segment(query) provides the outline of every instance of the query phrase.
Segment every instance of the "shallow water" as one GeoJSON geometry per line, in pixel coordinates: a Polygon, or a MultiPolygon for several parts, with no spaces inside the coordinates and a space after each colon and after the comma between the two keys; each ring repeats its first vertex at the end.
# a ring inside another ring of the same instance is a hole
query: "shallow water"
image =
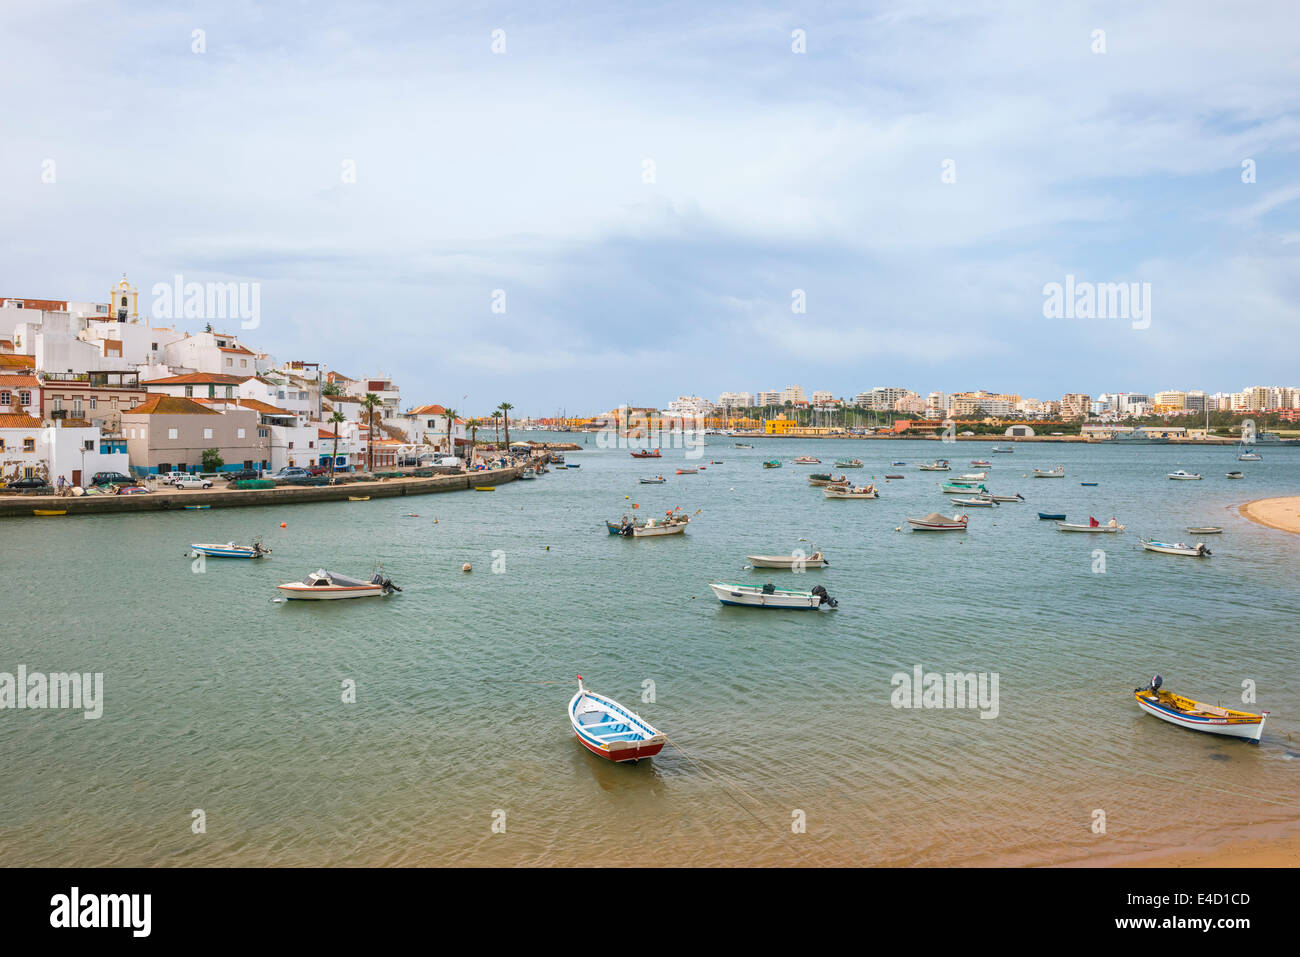
{"type": "Polygon", "coordinates": [[[1239,519],[1231,504],[1297,491],[1300,449],[1262,449],[1263,463],[1238,463],[1231,448],[1017,445],[1014,455],[990,454],[992,442],[753,440],[753,451],[711,436],[700,475],[674,476],[682,451],[640,463],[590,438],[572,468],[495,490],[358,502],[0,522],[0,569],[5,585],[0,670],[104,672],[104,715],[93,721],[74,711],[0,711],[0,855],[9,865],[304,864],[1041,864],[1207,841],[1226,826],[1300,820],[1296,607],[1298,538],[1239,519]],[[638,766],[610,766],[574,742],[565,716],[577,673],[666,732],[677,746],[638,766]],[[1186,732],[1138,712],[1130,693],[1156,670],[1173,690],[1240,709],[1272,711],[1261,746],[1186,732]],[[984,720],[977,709],[897,709],[891,703],[892,675],[924,671],[997,673],[998,716],[984,720]],[[973,510],[967,534],[911,533],[903,517],[953,509],[936,484],[990,459],[989,489],[1024,493],[1027,503],[973,510]],[[361,577],[378,561],[404,592],[387,600],[276,604],[274,586],[322,566],[361,577]],[[836,612],[769,612],[720,606],[709,581],[823,585],[840,601],[836,612]],[[862,457],[867,467],[848,474],[882,487],[878,501],[827,501],[792,458],[862,457]],[[685,536],[627,541],[603,529],[636,502],[647,515],[680,505],[695,516],[685,536]],[[189,541],[245,541],[257,534],[275,551],[266,562],[211,561],[197,574],[185,554],[189,541]],[[832,566],[801,575],[743,569],[745,554],[823,547],[832,566]],[[1203,561],[1141,552],[1138,536],[1185,542],[1198,524],[1224,525],[1203,561]],[[1122,536],[1065,535],[1036,517],[1038,510],[1126,523],[1122,536]],[[1031,467],[1066,466],[1065,480],[1030,480],[1031,467]],[[954,460],[951,474],[915,470],[939,454],[954,460]],[[1204,482],[1168,482],[1177,467],[1206,474],[1204,482]],[[1241,705],[1242,681],[1256,682],[1258,703],[1241,705]],[[206,834],[191,833],[193,809],[206,812],[206,834]],[[658,471],[670,478],[664,487],[636,483],[658,471]],[[340,700],[347,679],[356,682],[356,703],[340,700]],[[1093,833],[1094,811],[1105,812],[1106,833],[1093,833]]]}

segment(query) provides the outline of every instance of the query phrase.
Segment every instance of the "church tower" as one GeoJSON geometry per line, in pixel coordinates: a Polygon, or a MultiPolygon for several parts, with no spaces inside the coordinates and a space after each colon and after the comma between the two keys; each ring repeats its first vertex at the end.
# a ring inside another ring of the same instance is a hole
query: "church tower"
{"type": "Polygon", "coordinates": [[[123,278],[110,290],[110,314],[116,321],[138,323],[139,319],[138,308],[138,289],[130,285],[123,273],[123,278]]]}

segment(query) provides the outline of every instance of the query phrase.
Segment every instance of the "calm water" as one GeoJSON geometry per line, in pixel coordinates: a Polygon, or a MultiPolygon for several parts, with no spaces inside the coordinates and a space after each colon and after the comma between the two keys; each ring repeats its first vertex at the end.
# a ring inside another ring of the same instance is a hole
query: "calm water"
{"type": "Polygon", "coordinates": [[[463,493],[357,503],[87,518],[7,520],[0,524],[4,624],[0,670],[103,671],[104,717],[53,711],[0,711],[0,859],[11,865],[511,864],[983,864],[1056,863],[1222,840],[1225,827],[1300,820],[1295,537],[1247,523],[1227,506],[1298,489],[1300,450],[1262,450],[1263,463],[1237,463],[1231,448],[1019,446],[1013,455],[992,455],[990,443],[755,440],[753,451],[712,436],[704,456],[724,462],[694,476],[673,476],[681,451],[649,463],[594,448],[567,457],[582,466],[485,494],[463,493]],[[636,766],[612,766],[585,752],[570,736],[565,709],[580,671],[590,687],[632,706],[683,747],[636,766]],[[1239,707],[1242,680],[1258,683],[1258,709],[1272,711],[1261,747],[1186,732],[1139,713],[1128,693],[1158,670],[1173,690],[1239,707]],[[968,534],[898,532],[908,516],[953,508],[918,462],[948,456],[957,476],[971,459],[991,459],[990,489],[1024,494],[1028,502],[972,511],[968,534]],[[921,665],[928,671],[998,673],[999,715],[990,721],[974,710],[904,710],[891,707],[891,675],[921,665]],[[389,600],[275,604],[275,586],[319,567],[365,576],[377,561],[405,592],[389,600]],[[835,613],[766,612],[721,607],[708,581],[822,585],[841,602],[835,613]],[[876,501],[828,501],[790,461],[798,454],[862,458],[883,492],[876,501]],[[697,514],[684,537],[631,541],[606,535],[603,525],[637,502],[649,515],[677,505],[697,514]],[[257,534],[275,551],[265,563],[210,561],[199,575],[184,554],[189,541],[245,541],[257,534]],[[1181,542],[1191,524],[1225,525],[1208,561],[1149,554],[1134,547],[1139,535],[1181,542]],[[784,551],[820,545],[832,566],[803,576],[742,570],[746,553],[784,551]],[[1116,538],[1060,534],[1037,510],[1123,521],[1129,530],[1116,538]],[[1032,466],[1066,465],[1066,480],[1026,479],[1032,466]],[[1171,483],[1164,475],[1178,467],[1204,473],[1205,482],[1171,483]],[[191,834],[192,809],[206,811],[207,834],[191,834]],[[636,477],[662,471],[667,486],[640,486],[636,477]],[[1106,835],[1091,833],[1094,808],[1106,812],[1106,835]],[[356,704],[340,701],[344,680],[356,681],[356,704]],[[796,809],[806,815],[807,833],[791,833],[796,809]],[[1093,572],[1095,548],[1105,549],[1105,573],[1093,572]],[[491,830],[496,810],[505,811],[505,834],[491,830]],[[759,467],[774,454],[787,462],[779,471],[759,467]]]}

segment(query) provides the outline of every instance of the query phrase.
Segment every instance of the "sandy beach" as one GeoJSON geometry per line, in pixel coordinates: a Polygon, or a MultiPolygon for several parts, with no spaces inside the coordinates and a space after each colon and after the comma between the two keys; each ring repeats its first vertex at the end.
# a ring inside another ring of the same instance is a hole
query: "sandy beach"
{"type": "Polygon", "coordinates": [[[1285,497],[1255,500],[1241,505],[1238,510],[1242,516],[1258,524],[1295,534],[1300,534],[1300,496],[1285,497]]]}

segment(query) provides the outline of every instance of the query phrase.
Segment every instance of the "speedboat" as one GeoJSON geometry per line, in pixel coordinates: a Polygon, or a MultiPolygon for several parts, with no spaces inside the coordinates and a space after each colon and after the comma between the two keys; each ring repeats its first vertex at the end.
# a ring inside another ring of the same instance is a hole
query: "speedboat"
{"type": "Polygon", "coordinates": [[[1167,722],[1187,729],[1259,742],[1266,719],[1270,712],[1254,713],[1233,710],[1200,702],[1160,689],[1163,680],[1157,673],[1146,688],[1134,689],[1135,700],[1143,711],[1167,722]]]}
{"type": "Polygon", "coordinates": [[[271,550],[255,539],[251,545],[237,545],[232,542],[223,545],[215,544],[191,543],[192,557],[200,555],[211,557],[218,557],[248,559],[258,559],[270,554],[271,550]]]}
{"type": "Polygon", "coordinates": [[[1232,471],[1227,473],[1226,477],[1229,479],[1240,479],[1244,478],[1244,473],[1240,471],[1232,471]]]}
{"type": "Polygon", "coordinates": [[[752,566],[756,568],[772,568],[790,570],[808,568],[821,568],[830,565],[819,550],[805,556],[797,553],[789,555],[752,555],[746,556],[752,566]]]}
{"type": "Polygon", "coordinates": [[[907,463],[903,461],[891,461],[891,467],[897,467],[906,466],[907,463]]]}
{"type": "Polygon", "coordinates": [[[616,763],[639,760],[657,755],[668,741],[667,737],[641,718],[612,699],[586,690],[579,674],[579,689],[569,703],[569,717],[577,740],[592,753],[616,763]]]}
{"type": "Polygon", "coordinates": [[[823,586],[815,586],[809,591],[777,588],[769,582],[761,587],[729,583],[711,583],[710,587],[721,602],[726,605],[779,609],[815,610],[826,604],[835,609],[838,602],[829,596],[823,586]]]}
{"type": "Polygon", "coordinates": [[[320,569],[300,581],[282,584],[276,587],[289,599],[324,600],[386,596],[402,590],[378,571],[368,582],[320,569]]]}
{"type": "Polygon", "coordinates": [[[986,460],[971,460],[970,465],[976,467],[991,467],[991,462],[986,460]]]}
{"type": "Polygon", "coordinates": [[[1192,546],[1182,543],[1162,543],[1147,539],[1143,539],[1139,541],[1145,550],[1175,555],[1181,555],[1191,557],[1208,557],[1213,553],[1202,543],[1192,546]]]}
{"type": "Polygon", "coordinates": [[[1168,479],[1173,480],[1201,480],[1202,476],[1198,473],[1190,473],[1180,469],[1167,475],[1168,479]]]}
{"type": "Polygon", "coordinates": [[[907,522],[912,526],[913,530],[922,531],[965,531],[968,523],[968,516],[962,515],[957,515],[950,518],[937,513],[932,512],[922,518],[916,519],[908,517],[907,522]]]}

